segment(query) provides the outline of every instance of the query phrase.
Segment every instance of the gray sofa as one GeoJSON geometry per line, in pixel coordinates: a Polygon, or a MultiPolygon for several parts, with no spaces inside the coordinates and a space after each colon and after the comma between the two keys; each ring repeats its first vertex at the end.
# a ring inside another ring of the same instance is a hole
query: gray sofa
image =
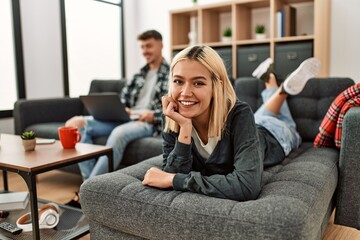
{"type": "MultiPolygon", "coordinates": [[[[360,141],[360,107],[349,109],[344,121],[342,150],[330,148],[313,149],[312,144],[321,122],[330,104],[339,93],[354,83],[350,78],[329,78],[327,79],[313,79],[307,84],[302,94],[289,98],[288,102],[300,133],[304,141],[299,149],[291,153],[281,164],[265,169],[262,181],[262,190],[257,200],[244,202],[215,198],[195,193],[170,190],[162,190],[142,185],[141,182],[147,169],[153,166],[161,166],[163,156],[157,156],[121,170],[95,177],[83,183],[80,191],[82,208],[90,223],[90,231],[91,239],[277,239],[320,239],[328,223],[331,214],[336,206],[336,223],[360,229],[360,196],[358,192],[360,181],[360,141]]],[[[264,86],[261,82],[255,79],[238,79],[235,84],[236,92],[240,99],[248,102],[255,111],[261,103],[260,93],[264,86]]]]}
{"type": "MultiPolygon", "coordinates": [[[[15,103],[13,113],[14,117],[15,133],[19,135],[25,130],[34,130],[38,137],[58,139],[58,127],[64,126],[66,120],[76,115],[86,115],[88,114],[81,101],[79,98],[72,98],[66,97],[64,98],[38,99],[30,100],[23,99],[19,100],[15,103]]],[[[127,147],[124,153],[120,168],[134,164],[146,159],[157,155],[162,152],[162,142],[161,137],[149,137],[137,140],[130,143],[127,147]],[[137,151],[140,149],[144,149],[141,151],[137,151]]],[[[111,92],[120,93],[125,83],[125,79],[119,80],[92,80],[90,87],[89,94],[111,92]]],[[[106,143],[107,137],[101,137],[94,139],[94,143],[102,145],[106,143]]],[[[65,167],[63,170],[80,173],[76,164],[69,167],[65,167]]]]}

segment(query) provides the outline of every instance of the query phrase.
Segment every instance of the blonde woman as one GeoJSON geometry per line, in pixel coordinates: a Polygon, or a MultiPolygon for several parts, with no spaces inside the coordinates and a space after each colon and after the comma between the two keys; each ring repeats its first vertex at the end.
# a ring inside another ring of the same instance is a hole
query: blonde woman
{"type": "Polygon", "coordinates": [[[241,201],[256,199],[261,189],[261,179],[264,166],[280,163],[291,150],[298,147],[301,141],[294,122],[286,104],[287,89],[291,89],[292,94],[300,93],[308,79],[315,74],[318,68],[318,62],[313,59],[306,61],[292,74],[285,81],[282,87],[278,88],[275,75],[270,72],[272,60],[266,60],[256,71],[262,78],[265,73],[266,88],[263,93],[264,105],[255,113],[255,117],[247,103],[238,101],[221,58],[212,48],[205,46],[193,46],[185,49],[176,55],[170,68],[169,89],[169,94],[162,99],[164,119],[163,130],[163,169],[150,168],[144,176],[143,184],[161,188],[172,188],[176,190],[196,192],[210,196],[241,201]]]}

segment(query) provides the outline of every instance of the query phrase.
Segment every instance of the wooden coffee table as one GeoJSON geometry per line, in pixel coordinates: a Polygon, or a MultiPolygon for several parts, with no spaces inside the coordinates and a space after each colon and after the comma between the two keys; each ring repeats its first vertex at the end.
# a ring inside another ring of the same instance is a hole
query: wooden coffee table
{"type": "Polygon", "coordinates": [[[36,175],[45,172],[101,156],[106,155],[108,159],[109,172],[113,171],[113,152],[111,147],[81,143],[77,143],[75,149],[63,149],[60,142],[56,140],[55,144],[37,145],[35,151],[25,152],[22,143],[20,136],[7,134],[1,134],[0,147],[0,169],[3,170],[4,191],[8,191],[8,184],[6,171],[9,171],[17,173],[23,178],[26,183],[30,193],[30,206],[32,219],[33,235],[33,239],[40,239],[40,233],[38,219],[38,204],[36,184],[36,175]]]}

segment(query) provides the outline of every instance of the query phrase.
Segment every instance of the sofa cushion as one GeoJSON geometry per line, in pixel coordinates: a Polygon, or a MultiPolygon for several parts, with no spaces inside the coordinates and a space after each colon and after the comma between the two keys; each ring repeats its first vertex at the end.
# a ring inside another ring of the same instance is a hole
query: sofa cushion
{"type": "Polygon", "coordinates": [[[158,137],[148,137],[142,138],[138,140],[133,141],[127,146],[125,151],[124,153],[124,157],[121,163],[122,166],[129,166],[139,162],[140,160],[144,160],[160,154],[162,154],[162,140],[161,136],[156,136],[158,137]]]}
{"type": "Polygon", "coordinates": [[[225,199],[215,198],[199,194],[169,190],[162,190],[141,185],[141,182],[146,171],[152,166],[160,166],[163,158],[159,156],[121,170],[89,179],[81,187],[81,201],[84,212],[94,225],[99,224],[128,234],[150,239],[203,239],[207,237],[214,239],[242,239],[276,239],[280,236],[284,239],[319,239],[321,235],[321,227],[328,209],[337,184],[337,161],[339,153],[334,149],[311,149],[311,143],[307,143],[289,156],[282,164],[266,169],[264,173],[262,190],[258,199],[253,201],[239,202],[225,199]]]}
{"type": "Polygon", "coordinates": [[[242,77],[237,79],[236,78],[234,85],[234,89],[239,100],[246,102],[249,104],[253,112],[255,112],[260,106],[263,103],[261,95],[262,90],[265,88],[264,82],[255,78],[251,77],[242,77]]]}
{"type": "Polygon", "coordinates": [[[58,128],[65,125],[65,123],[63,122],[51,122],[47,123],[41,123],[28,126],[25,130],[27,131],[32,130],[36,132],[37,137],[42,138],[50,138],[59,139],[58,132],[58,128]]]}

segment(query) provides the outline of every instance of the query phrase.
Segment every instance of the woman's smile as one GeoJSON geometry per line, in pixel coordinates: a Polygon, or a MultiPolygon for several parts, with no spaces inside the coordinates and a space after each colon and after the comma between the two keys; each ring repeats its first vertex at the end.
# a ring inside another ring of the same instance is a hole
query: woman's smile
{"type": "Polygon", "coordinates": [[[179,100],[179,104],[180,103],[185,106],[192,106],[198,103],[195,101],[185,101],[179,100]]]}

